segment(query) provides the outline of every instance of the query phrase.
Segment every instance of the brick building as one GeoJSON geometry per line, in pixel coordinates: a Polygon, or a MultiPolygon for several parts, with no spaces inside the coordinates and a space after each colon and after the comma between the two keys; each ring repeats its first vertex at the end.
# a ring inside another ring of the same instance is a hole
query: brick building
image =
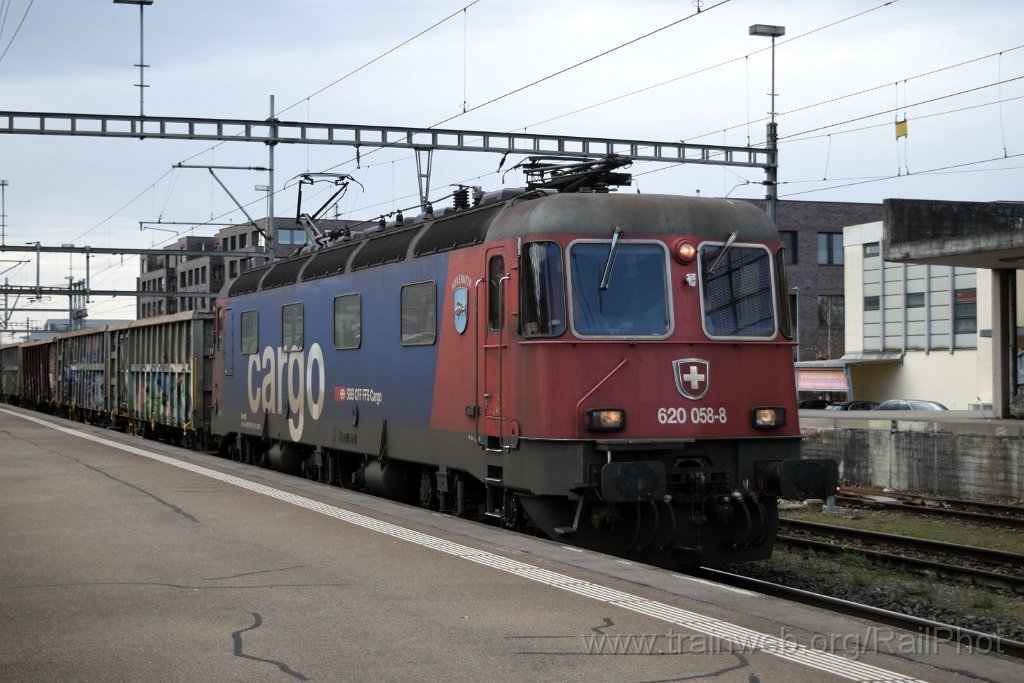
{"type": "MultiPolygon", "coordinates": [[[[779,201],[777,207],[777,226],[786,245],[787,263],[791,302],[798,344],[795,360],[806,361],[840,358],[844,353],[844,264],[843,227],[884,220],[883,204],[803,201],[779,201]]],[[[765,200],[749,200],[764,209],[765,200]]]]}

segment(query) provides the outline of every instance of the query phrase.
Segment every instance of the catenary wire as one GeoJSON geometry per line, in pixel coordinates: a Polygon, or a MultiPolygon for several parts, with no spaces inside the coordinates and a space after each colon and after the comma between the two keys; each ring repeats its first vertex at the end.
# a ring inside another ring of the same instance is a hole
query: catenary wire
{"type": "MultiPolygon", "coordinates": [[[[29,13],[35,0],[30,0],[20,21],[13,34],[8,42],[7,46],[0,55],[0,64],[13,44],[29,13]]],[[[6,20],[6,11],[4,17],[6,20]]]]}

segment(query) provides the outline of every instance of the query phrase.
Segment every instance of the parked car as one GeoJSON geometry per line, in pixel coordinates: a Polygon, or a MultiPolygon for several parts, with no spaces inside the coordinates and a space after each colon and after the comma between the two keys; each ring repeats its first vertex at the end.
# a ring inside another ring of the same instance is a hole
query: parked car
{"type": "Polygon", "coordinates": [[[932,401],[922,400],[890,399],[877,406],[874,410],[948,410],[945,406],[940,403],[932,401]]]}
{"type": "Polygon", "coordinates": [[[856,411],[873,410],[880,404],[876,401],[862,400],[853,400],[829,404],[825,410],[848,411],[856,411]]]}
{"type": "Polygon", "coordinates": [[[812,409],[819,410],[826,409],[828,402],[822,399],[805,399],[803,400],[799,400],[797,404],[798,409],[802,410],[807,409],[812,409]]]}

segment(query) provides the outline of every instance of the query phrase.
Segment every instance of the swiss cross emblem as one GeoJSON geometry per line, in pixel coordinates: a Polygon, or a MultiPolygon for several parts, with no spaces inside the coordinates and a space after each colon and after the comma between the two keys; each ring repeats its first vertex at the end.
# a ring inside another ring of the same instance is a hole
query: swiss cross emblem
{"type": "Polygon", "coordinates": [[[673,370],[676,386],[681,395],[692,400],[700,399],[707,393],[709,386],[709,362],[703,359],[691,358],[673,360],[673,370]]]}

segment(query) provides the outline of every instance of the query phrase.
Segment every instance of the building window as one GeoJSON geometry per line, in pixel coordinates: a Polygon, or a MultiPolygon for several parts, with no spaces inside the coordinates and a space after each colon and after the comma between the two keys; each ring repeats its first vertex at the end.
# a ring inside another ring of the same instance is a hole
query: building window
{"type": "Polygon", "coordinates": [[[925,305],[925,292],[912,292],[906,294],[906,304],[907,308],[923,308],[925,305]]]}
{"type": "Polygon", "coordinates": [[[876,295],[877,296],[864,296],[864,311],[879,311],[880,303],[880,297],[876,295]]]}
{"type": "Polygon", "coordinates": [[[818,265],[841,265],[844,263],[843,250],[843,237],[842,233],[818,233],[818,265]]]}
{"type": "Polygon", "coordinates": [[[241,343],[240,352],[243,354],[254,354],[258,352],[258,311],[253,310],[242,312],[240,318],[241,335],[240,333],[241,343]]]}
{"type": "Polygon", "coordinates": [[[976,333],[977,329],[976,304],[976,289],[955,289],[954,306],[955,334],[969,334],[976,333]]]}
{"type": "Polygon", "coordinates": [[[235,259],[229,262],[229,278],[236,278],[238,275],[238,263],[235,259]]]}
{"type": "Polygon", "coordinates": [[[284,245],[302,245],[306,243],[306,238],[305,231],[301,229],[287,228],[282,228],[278,230],[278,243],[284,245]]]}
{"type": "Polygon", "coordinates": [[[862,246],[864,251],[863,254],[864,258],[876,257],[880,256],[880,244],[877,242],[870,243],[866,243],[862,246]]]}
{"type": "Polygon", "coordinates": [[[780,236],[783,242],[785,252],[785,264],[790,265],[798,263],[798,255],[797,251],[798,237],[798,233],[794,231],[780,231],[780,236]]]}
{"type": "Polygon", "coordinates": [[[361,337],[361,300],[359,294],[349,294],[334,298],[334,348],[339,349],[355,349],[360,347],[361,337]]]}
{"type": "Polygon", "coordinates": [[[304,321],[303,308],[303,304],[298,303],[282,306],[282,348],[286,351],[301,351],[304,347],[303,325],[304,321]]]}
{"type": "Polygon", "coordinates": [[[202,266],[200,270],[200,278],[201,284],[207,284],[207,266],[202,266]]]}
{"type": "Polygon", "coordinates": [[[230,250],[235,252],[237,244],[236,237],[236,236],[233,235],[229,237],[230,243],[230,250]]]}
{"type": "Polygon", "coordinates": [[[247,234],[243,233],[238,236],[238,245],[239,249],[245,249],[246,247],[247,234]]]}
{"type": "Polygon", "coordinates": [[[432,345],[436,338],[436,288],[433,281],[406,285],[401,288],[401,343],[406,346],[415,345],[432,345]]]}

